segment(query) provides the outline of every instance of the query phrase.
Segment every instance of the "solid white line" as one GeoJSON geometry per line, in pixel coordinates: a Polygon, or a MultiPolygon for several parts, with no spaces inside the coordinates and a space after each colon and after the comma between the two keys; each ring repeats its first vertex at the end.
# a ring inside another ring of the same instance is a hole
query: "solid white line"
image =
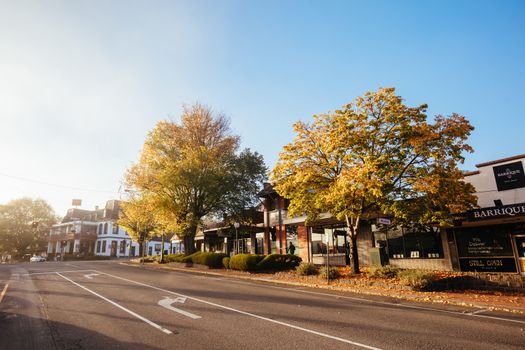
{"type": "Polygon", "coordinates": [[[0,303],[1,303],[7,291],[9,284],[10,283],[6,283],[0,295],[0,303]]]}
{"type": "Polygon", "coordinates": [[[262,316],[248,312],[243,311],[222,305],[207,301],[182,294],[161,288],[157,287],[144,283],[135,281],[114,275],[100,271],[95,271],[111,277],[115,278],[161,291],[184,297],[188,299],[234,312],[259,319],[284,326],[312,334],[339,341],[345,343],[368,349],[375,350],[382,350],[379,348],[375,347],[352,341],[346,339],[298,326],[284,322],[275,320],[262,316]]]}
{"type": "Polygon", "coordinates": [[[71,270],[53,271],[49,271],[33,273],[21,274],[24,276],[40,275],[49,274],[54,274],[58,272],[63,273],[80,272],[93,271],[95,271],[91,269],[88,269],[84,270],[71,270]]]}
{"type": "MultiPolygon", "coordinates": [[[[356,297],[351,297],[342,295],[325,293],[306,290],[291,287],[287,288],[286,287],[270,286],[266,285],[265,287],[293,292],[301,292],[301,293],[325,296],[364,302],[388,306],[394,306],[400,308],[404,308],[428,311],[457,315],[458,316],[468,316],[492,319],[516,323],[525,324],[525,321],[511,319],[499,317],[477,314],[483,312],[490,311],[490,309],[486,309],[470,312],[462,312],[446,310],[412,305],[400,304],[388,302],[372,300],[356,297]]],[[[255,283],[248,281],[238,281],[222,279],[226,282],[233,282],[248,285],[254,285],[255,283]]],[[[272,283],[274,281],[268,280],[264,280],[261,282],[268,282],[272,283]]]]}
{"type": "Polygon", "coordinates": [[[488,309],[481,309],[476,311],[465,313],[468,315],[476,315],[476,314],[488,311],[490,311],[490,309],[486,308],[488,309]]]}
{"type": "Polygon", "coordinates": [[[136,313],[122,306],[103,296],[97,293],[62,275],[58,272],[55,273],[73,284],[104,300],[109,303],[134,316],[139,319],[155,328],[159,329],[166,334],[172,334],[171,330],[166,329],[155,323],[136,313]]]}

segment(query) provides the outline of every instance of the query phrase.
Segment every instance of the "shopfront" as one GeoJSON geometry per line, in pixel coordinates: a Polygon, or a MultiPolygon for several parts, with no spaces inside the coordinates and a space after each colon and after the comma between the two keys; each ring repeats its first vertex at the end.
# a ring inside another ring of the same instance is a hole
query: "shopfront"
{"type": "Polygon", "coordinates": [[[344,266],[350,264],[350,252],[347,232],[347,228],[339,225],[327,225],[323,226],[315,226],[310,228],[311,232],[311,250],[313,263],[320,264],[326,264],[326,259],[328,259],[329,264],[332,265],[344,266]]]}
{"type": "Polygon", "coordinates": [[[510,205],[478,209],[469,212],[463,227],[453,228],[460,271],[483,272],[519,273],[525,276],[525,202],[510,205]]]}

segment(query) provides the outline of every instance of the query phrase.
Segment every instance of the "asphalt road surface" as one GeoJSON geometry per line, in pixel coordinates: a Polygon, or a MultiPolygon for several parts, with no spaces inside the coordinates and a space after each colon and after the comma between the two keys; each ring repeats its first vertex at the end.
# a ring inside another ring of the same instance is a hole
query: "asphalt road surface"
{"type": "Polygon", "coordinates": [[[452,306],[413,303],[391,299],[298,287],[173,271],[157,270],[124,265],[114,261],[95,262],[53,262],[11,265],[0,265],[0,292],[4,291],[3,299],[0,303],[0,349],[271,349],[525,349],[525,316],[452,306]]]}

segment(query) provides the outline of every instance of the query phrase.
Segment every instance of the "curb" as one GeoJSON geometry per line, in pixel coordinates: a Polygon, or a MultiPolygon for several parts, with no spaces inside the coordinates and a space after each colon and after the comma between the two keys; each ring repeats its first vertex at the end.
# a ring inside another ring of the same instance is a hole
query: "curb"
{"type": "Polygon", "coordinates": [[[475,303],[457,300],[432,300],[430,296],[426,297],[399,295],[387,295],[359,289],[326,285],[322,285],[297,282],[258,277],[237,275],[229,275],[221,273],[188,268],[182,268],[170,266],[154,265],[140,265],[139,263],[121,262],[118,264],[135,267],[140,267],[152,270],[169,270],[200,274],[233,278],[285,285],[305,287],[344,292],[348,292],[365,295],[387,297],[415,302],[421,302],[442,305],[450,305],[467,307],[471,307],[479,309],[485,309],[488,311],[501,311],[519,314],[525,314],[525,308],[517,307],[510,307],[502,305],[481,303],[475,303]]]}

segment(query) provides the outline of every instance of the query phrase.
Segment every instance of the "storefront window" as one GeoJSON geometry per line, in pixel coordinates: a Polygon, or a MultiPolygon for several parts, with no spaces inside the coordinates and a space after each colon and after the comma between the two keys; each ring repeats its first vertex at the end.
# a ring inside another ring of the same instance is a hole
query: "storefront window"
{"type": "Polygon", "coordinates": [[[388,254],[390,258],[443,258],[443,250],[439,228],[429,227],[421,227],[407,228],[397,227],[395,228],[390,228],[386,230],[387,244],[388,254]]]}
{"type": "Polygon", "coordinates": [[[298,230],[296,225],[287,225],[286,228],[286,250],[287,254],[290,254],[299,255],[300,251],[300,248],[298,240],[298,230]]]}
{"type": "Polygon", "coordinates": [[[327,254],[326,236],[327,232],[327,231],[331,231],[330,229],[316,228],[312,228],[311,238],[312,246],[312,253],[315,254],[327,254]]]}
{"type": "Polygon", "coordinates": [[[314,227],[311,232],[312,250],[312,254],[327,254],[327,248],[331,254],[345,254],[347,250],[345,246],[347,233],[346,228],[342,227],[336,228],[331,227],[329,228],[314,227]]]}
{"type": "Polygon", "coordinates": [[[494,272],[517,272],[516,261],[512,247],[510,235],[518,226],[512,225],[496,225],[492,226],[487,226],[467,228],[458,228],[454,229],[455,238],[459,256],[459,263],[461,271],[494,272]]]}
{"type": "Polygon", "coordinates": [[[490,226],[456,229],[456,235],[459,257],[505,256],[513,256],[513,253],[510,238],[511,227],[504,225],[499,225],[495,226],[490,226]]]}

